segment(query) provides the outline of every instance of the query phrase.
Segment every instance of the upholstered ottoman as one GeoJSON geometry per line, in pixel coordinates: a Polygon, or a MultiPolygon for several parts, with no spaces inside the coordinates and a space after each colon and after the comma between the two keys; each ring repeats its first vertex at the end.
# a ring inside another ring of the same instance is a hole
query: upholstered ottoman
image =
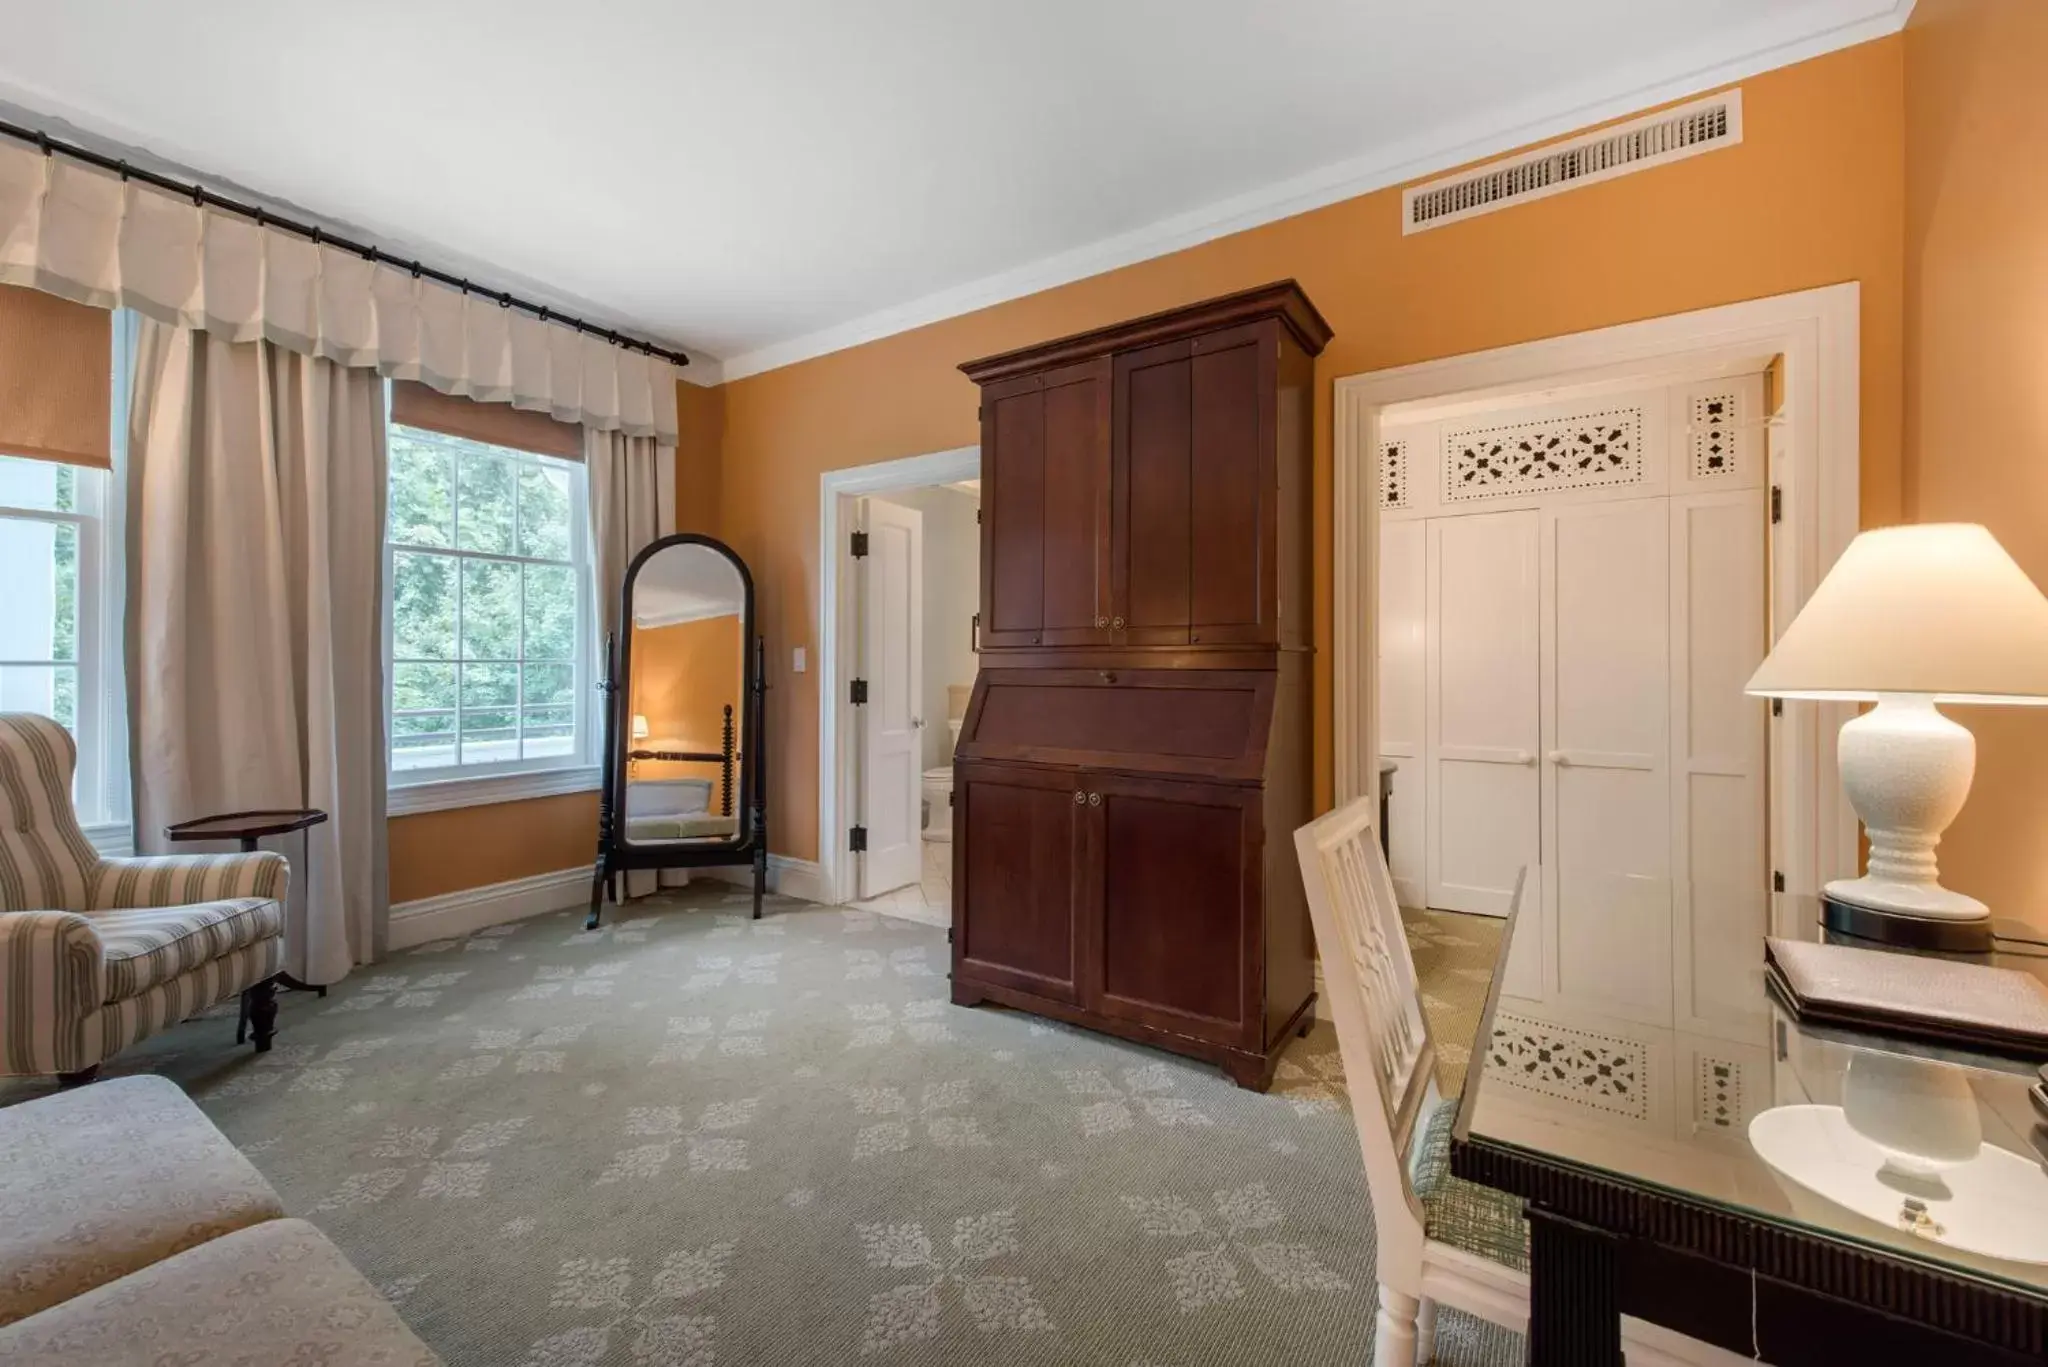
{"type": "Polygon", "coordinates": [[[337,1248],[309,1224],[296,1219],[265,1222],[206,1243],[0,1329],[0,1363],[32,1363],[39,1367],[156,1367],[165,1363],[290,1364],[324,1367],[437,1367],[439,1362],[337,1248]]]}
{"type": "MultiPolygon", "coordinates": [[[[8,1324],[200,1244],[284,1213],[276,1192],[176,1085],[160,1078],[140,1076],[100,1082],[0,1110],[0,1326],[8,1324]]],[[[0,1349],[0,1362],[16,1361],[0,1349]]]]}

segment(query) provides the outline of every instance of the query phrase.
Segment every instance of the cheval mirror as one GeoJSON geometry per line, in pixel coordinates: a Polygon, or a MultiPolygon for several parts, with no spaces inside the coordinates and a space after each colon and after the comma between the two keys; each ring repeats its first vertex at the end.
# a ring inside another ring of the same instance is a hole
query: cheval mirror
{"type": "Polygon", "coordinates": [[[600,805],[599,842],[587,928],[598,927],[607,892],[615,903],[634,893],[627,875],[634,871],[751,864],[753,871],[753,916],[759,918],[767,876],[762,701],[765,684],[761,641],[755,636],[752,580],[744,563],[730,548],[710,537],[682,533],[656,540],[629,564],[622,590],[619,635],[606,642],[604,779],[600,805]]]}

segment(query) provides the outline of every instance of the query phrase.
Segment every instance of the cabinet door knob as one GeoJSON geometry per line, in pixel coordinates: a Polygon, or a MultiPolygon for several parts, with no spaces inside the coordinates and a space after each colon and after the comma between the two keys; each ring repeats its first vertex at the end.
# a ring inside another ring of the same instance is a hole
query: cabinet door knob
{"type": "Polygon", "coordinates": [[[1571,762],[1569,754],[1563,750],[1550,750],[1547,755],[1549,762],[1558,766],[1568,766],[1571,762]]]}
{"type": "Polygon", "coordinates": [[[1085,805],[1087,800],[1087,796],[1082,790],[1076,790],[1073,795],[1076,805],[1085,805]]]}
{"type": "Polygon", "coordinates": [[[1101,798],[1099,793],[1090,793],[1088,796],[1088,804],[1091,806],[1099,806],[1101,803],[1101,798]]]}
{"type": "Polygon", "coordinates": [[[1537,757],[1533,752],[1525,751],[1517,751],[1512,763],[1523,766],[1534,766],[1537,762],[1537,757]]]}
{"type": "Polygon", "coordinates": [[[1112,625],[1114,629],[1123,629],[1125,623],[1123,618],[1119,615],[1112,619],[1112,625]]]}
{"type": "Polygon", "coordinates": [[[1106,616],[1097,616],[1095,624],[1098,629],[1108,628],[1111,620],[1106,616]]]}

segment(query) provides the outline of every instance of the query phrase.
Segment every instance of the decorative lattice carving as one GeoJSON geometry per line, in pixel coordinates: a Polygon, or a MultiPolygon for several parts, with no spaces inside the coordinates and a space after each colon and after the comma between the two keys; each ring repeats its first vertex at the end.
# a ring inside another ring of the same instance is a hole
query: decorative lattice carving
{"type": "Polygon", "coordinates": [[[1697,1122],[1704,1129],[1734,1131],[1740,1130],[1744,1119],[1742,1103],[1742,1068],[1738,1062],[1701,1055],[1696,1056],[1697,1122]]]}
{"type": "Polygon", "coordinates": [[[1472,500],[1531,489],[1566,489],[1636,484],[1643,479],[1641,445],[1642,409],[1632,408],[1446,433],[1444,445],[1446,500],[1472,500]]]}
{"type": "Polygon", "coordinates": [[[1409,506],[1409,443],[1404,440],[1386,442],[1382,447],[1380,465],[1380,478],[1382,506],[1389,509],[1401,509],[1409,506]]]}
{"type": "Polygon", "coordinates": [[[1730,476],[1736,472],[1736,431],[1737,397],[1733,392],[1700,397],[1693,400],[1691,429],[1692,475],[1695,480],[1730,476]]]}
{"type": "Polygon", "coordinates": [[[1648,1119],[1646,1047],[1638,1041],[1573,1029],[1511,1015],[1499,1015],[1496,1022],[1487,1060],[1489,1076],[1504,1085],[1636,1120],[1648,1119]]]}

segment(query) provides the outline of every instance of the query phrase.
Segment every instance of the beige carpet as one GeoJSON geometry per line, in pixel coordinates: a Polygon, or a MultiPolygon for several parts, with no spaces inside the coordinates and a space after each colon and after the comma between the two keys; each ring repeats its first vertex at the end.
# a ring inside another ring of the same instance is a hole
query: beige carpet
{"type": "MultiPolygon", "coordinates": [[[[1364,1361],[1374,1307],[1372,1222],[1340,1064],[1327,1026],[1294,1045],[1273,1095],[1241,1091],[1210,1068],[1013,1012],[950,1006],[944,931],[861,912],[774,901],[763,922],[746,920],[743,898],[713,883],[634,908],[595,935],[574,914],[551,916],[420,949],[354,975],[326,1000],[286,993],[277,1048],[261,1058],[232,1046],[233,1014],[185,1024],[122,1056],[113,1071],[158,1070],[184,1085],[278,1187],[288,1209],[325,1229],[453,1367],[713,1367],[717,1364],[1098,1364],[1102,1367],[1189,1367],[1364,1361]]],[[[1421,917],[1414,929],[1449,1070],[1456,1020],[1477,1014],[1464,970],[1483,947],[1463,918],[1421,917]]],[[[1461,1365],[1519,1361],[1519,1340],[1460,1316],[1444,1316],[1441,1361],[1461,1365]]]]}

